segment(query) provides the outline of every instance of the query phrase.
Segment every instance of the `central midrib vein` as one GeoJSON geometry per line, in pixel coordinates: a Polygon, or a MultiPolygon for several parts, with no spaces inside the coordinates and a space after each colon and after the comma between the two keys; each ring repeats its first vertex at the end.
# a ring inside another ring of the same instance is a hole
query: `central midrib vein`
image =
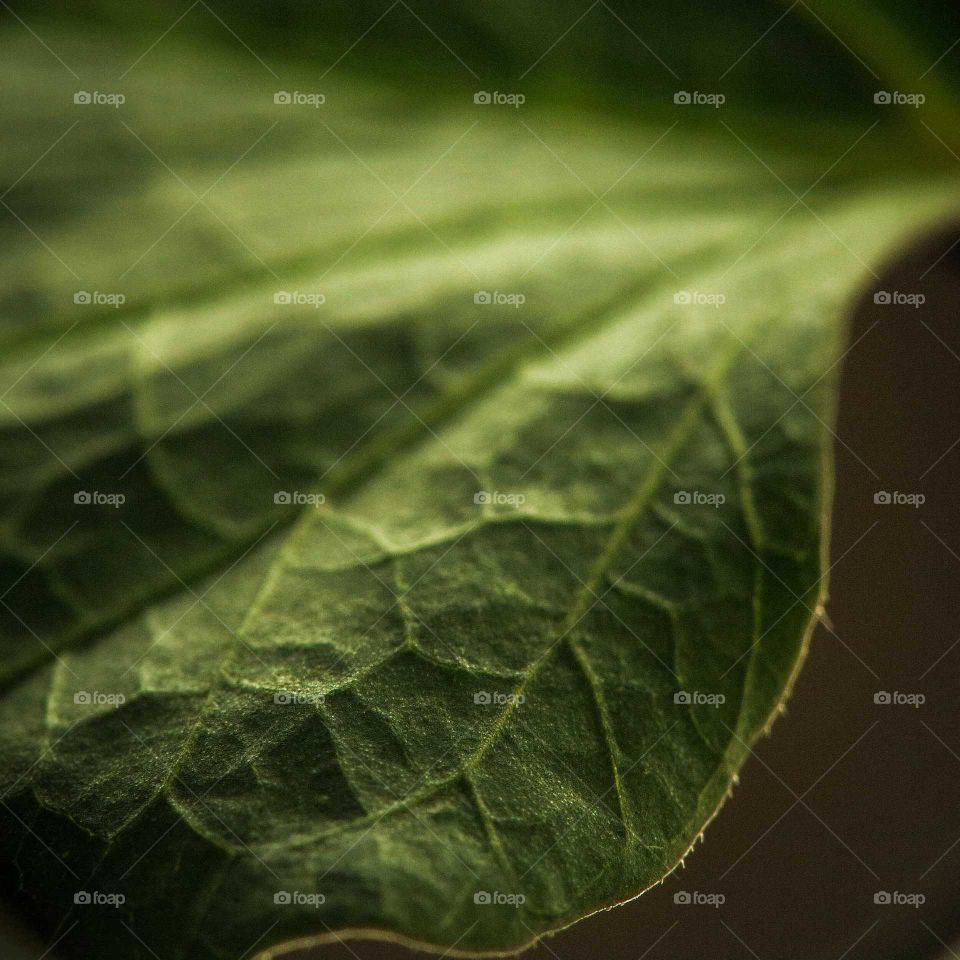
{"type": "MultiPolygon", "coordinates": [[[[545,335],[530,338],[515,351],[500,358],[471,379],[457,394],[442,398],[406,421],[383,440],[369,445],[340,470],[332,474],[328,485],[329,495],[336,496],[349,492],[391,454],[423,439],[426,428],[435,426],[455,416],[502,384],[526,362],[554,348],[565,347],[595,332],[595,326],[634,300],[654,291],[657,285],[651,276],[645,274],[627,284],[613,296],[587,307],[568,322],[545,335]]],[[[259,527],[251,533],[206,556],[199,562],[181,571],[180,581],[172,579],[162,587],[131,592],[130,602],[107,615],[81,623],[31,656],[9,664],[0,681],[0,692],[30,675],[64,650],[93,638],[126,621],[150,604],[180,594],[183,583],[190,584],[229,566],[230,562],[241,557],[263,537],[264,529],[259,527]]],[[[720,252],[710,247],[698,249],[682,258],[683,262],[709,265],[719,258],[720,252]]],[[[276,526],[293,527],[286,535],[296,536],[296,525],[314,509],[309,507],[276,526]]]]}

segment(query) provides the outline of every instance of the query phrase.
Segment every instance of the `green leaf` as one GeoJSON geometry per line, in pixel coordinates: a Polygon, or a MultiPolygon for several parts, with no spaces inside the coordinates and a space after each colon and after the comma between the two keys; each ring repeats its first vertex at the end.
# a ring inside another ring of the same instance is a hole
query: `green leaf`
{"type": "Polygon", "coordinates": [[[831,428],[845,312],[896,248],[956,205],[957,183],[936,170],[876,178],[876,158],[906,149],[900,140],[871,141],[869,121],[818,129],[734,112],[682,123],[668,110],[632,116],[537,103],[535,111],[473,104],[473,92],[444,87],[430,100],[383,82],[331,73],[322,106],[273,103],[276,89],[318,92],[317,70],[295,63],[280,78],[248,55],[171,40],[104,44],[75,25],[48,33],[66,70],[16,22],[4,26],[10,144],[3,157],[0,461],[2,697],[0,701],[0,848],[18,905],[67,958],[237,958],[249,950],[337,932],[378,931],[444,949],[506,951],[646,889],[674,869],[720,806],[751,747],[784,702],[824,599],[831,428]],[[73,64],[98,77],[121,77],[122,105],[74,104],[73,64]]]}

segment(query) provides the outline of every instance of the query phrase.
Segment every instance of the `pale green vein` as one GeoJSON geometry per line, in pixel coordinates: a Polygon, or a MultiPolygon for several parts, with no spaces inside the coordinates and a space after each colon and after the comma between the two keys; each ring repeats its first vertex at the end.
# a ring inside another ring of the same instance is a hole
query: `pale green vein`
{"type": "MultiPolygon", "coordinates": [[[[371,818],[358,818],[345,826],[339,825],[312,835],[308,839],[298,838],[292,847],[317,842],[348,829],[357,829],[391,815],[403,812],[434,796],[477,768],[505,730],[518,703],[524,702],[527,692],[541,671],[590,609],[600,586],[628,535],[647,509],[662,480],[663,475],[688,441],[701,420],[706,401],[707,385],[705,380],[700,390],[686,405],[664,447],[655,458],[654,464],[641,480],[635,493],[622,511],[620,520],[595,560],[587,580],[577,592],[561,626],[559,634],[527,667],[508,701],[478,744],[460,765],[437,780],[386,806],[371,818]]],[[[722,379],[729,367],[745,347],[740,338],[713,372],[710,381],[722,379]]]]}

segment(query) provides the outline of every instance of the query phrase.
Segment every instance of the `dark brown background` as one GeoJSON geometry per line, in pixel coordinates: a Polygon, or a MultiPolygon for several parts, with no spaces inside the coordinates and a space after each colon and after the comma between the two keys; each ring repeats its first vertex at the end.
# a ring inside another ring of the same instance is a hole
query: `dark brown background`
{"type": "MultiPolygon", "coordinates": [[[[857,307],[843,374],[836,448],[837,483],[833,525],[830,625],[819,626],[789,707],[743,770],[741,784],[682,869],[660,887],[616,911],[599,914],[546,941],[526,956],[531,960],[591,958],[660,960],[681,957],[843,960],[938,957],[960,936],[960,722],[958,714],[960,659],[960,301],[960,243],[954,230],[927,239],[899,263],[888,266],[877,288],[926,295],[922,309],[874,305],[871,290],[857,307]],[[924,493],[927,502],[919,508],[874,505],[876,490],[924,493]],[[923,693],[927,702],[920,707],[875,705],[875,691],[923,693]],[[922,907],[874,905],[875,891],[924,894],[922,907]],[[724,894],[721,907],[674,905],[679,890],[724,894]]],[[[397,960],[415,955],[390,945],[353,942],[321,951],[329,960],[397,960]]],[[[23,942],[19,931],[0,929],[0,955],[37,960],[46,946],[23,942]]]]}

